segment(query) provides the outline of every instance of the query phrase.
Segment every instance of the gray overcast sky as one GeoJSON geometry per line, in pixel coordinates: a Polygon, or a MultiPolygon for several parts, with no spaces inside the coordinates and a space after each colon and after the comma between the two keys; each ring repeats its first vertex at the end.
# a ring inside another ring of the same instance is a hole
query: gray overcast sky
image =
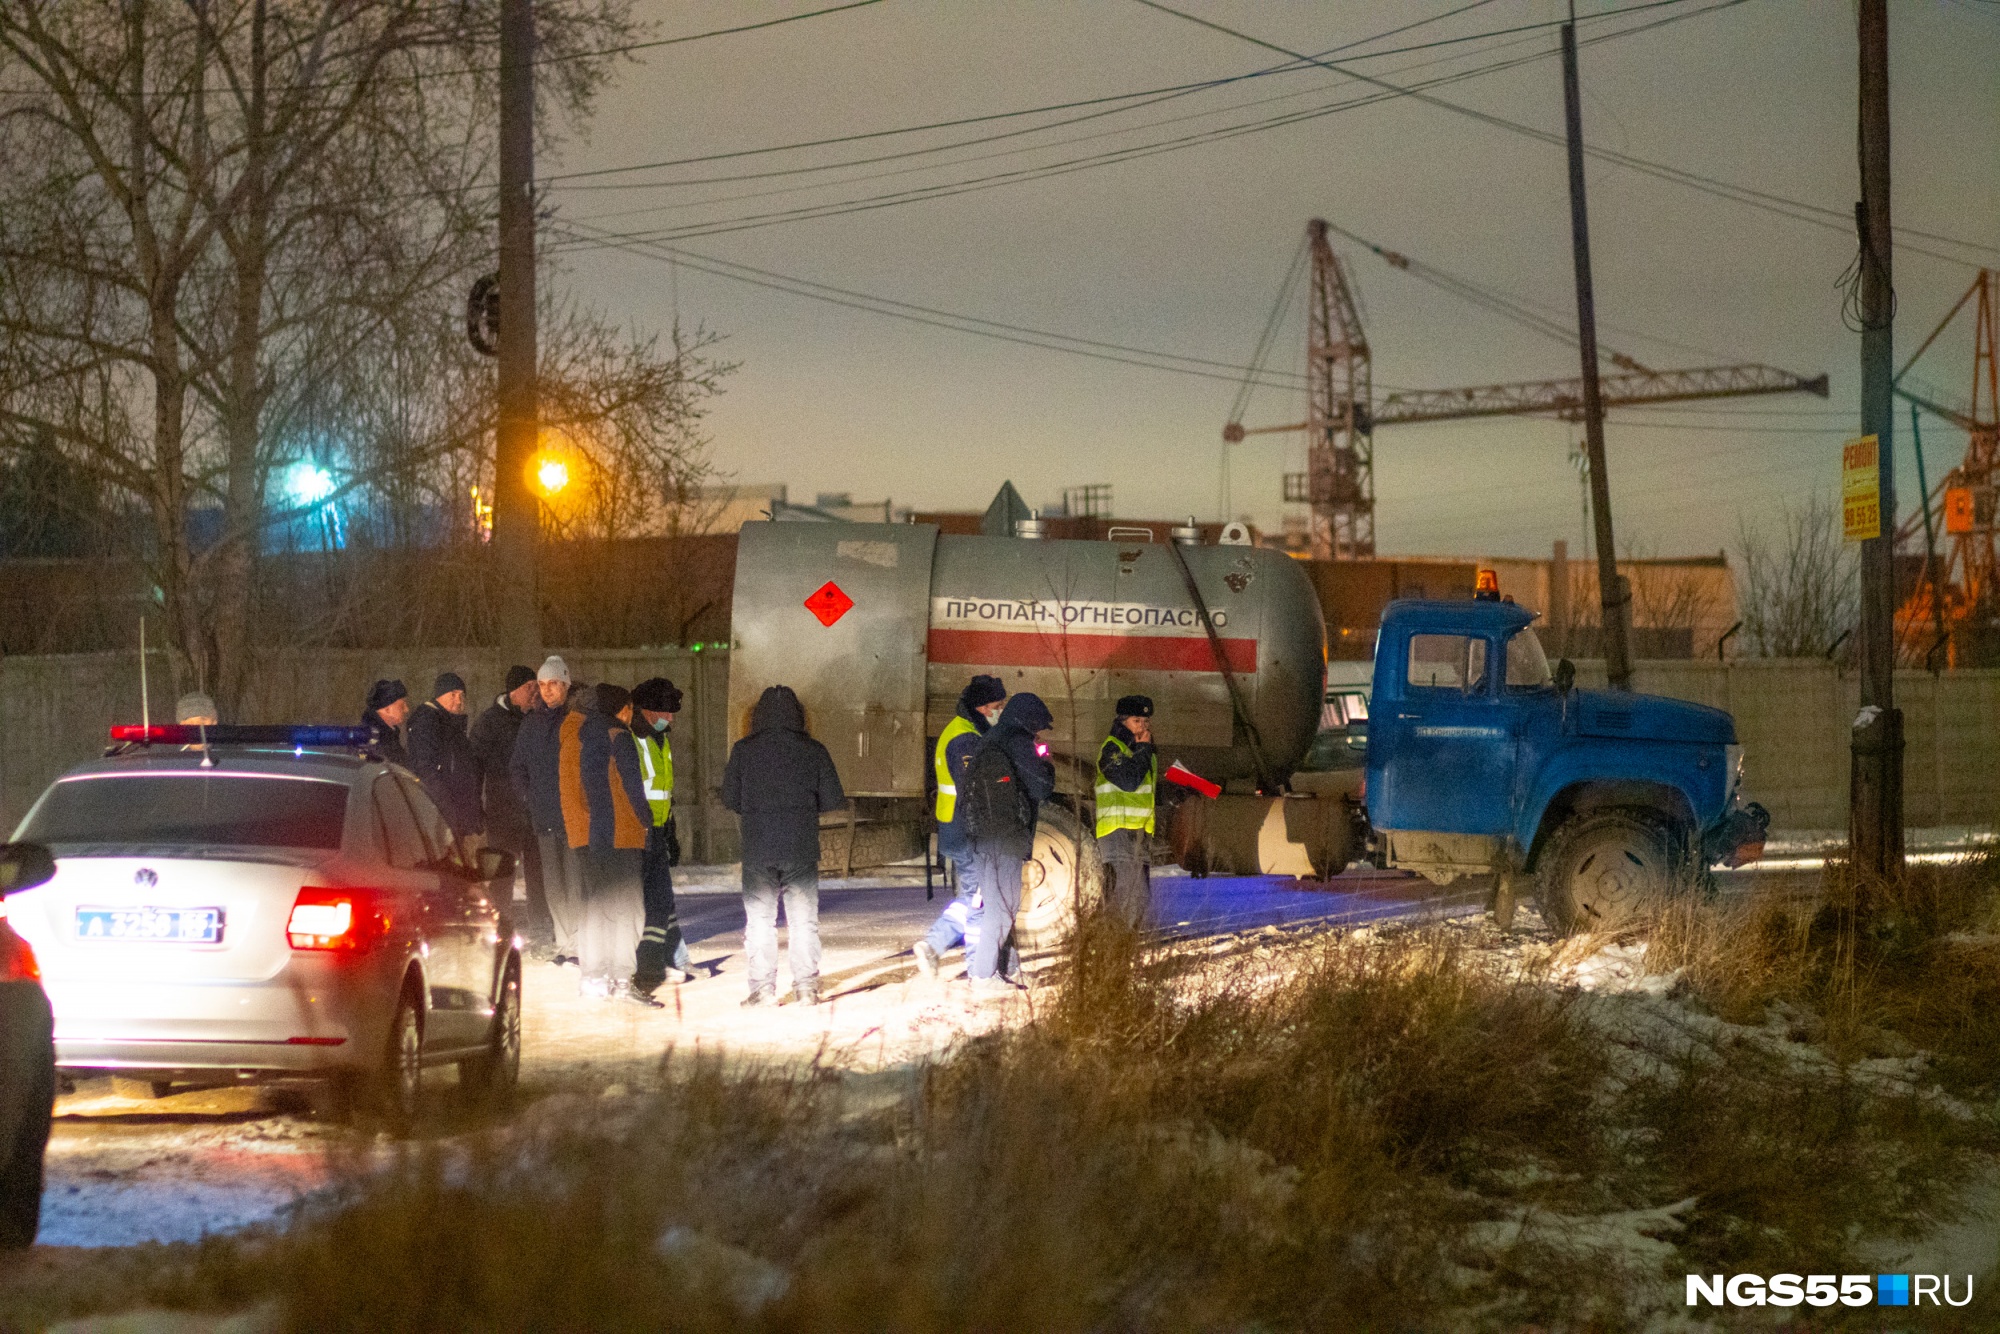
{"type": "MultiPolygon", "coordinates": [[[[1436,266],[1574,314],[1561,150],[1404,98],[1224,141],[943,199],[675,241],[698,253],[927,307],[1236,364],[1247,361],[1308,218],[1317,215],[1436,266]]],[[[1121,515],[1216,514],[1221,506],[1221,431],[1234,385],[1025,347],[804,300],[617,250],[569,252],[566,283],[615,318],[649,330],[696,322],[727,335],[725,355],[742,363],[710,420],[718,465],[739,479],[938,508],[977,508],[1009,477],[1035,505],[1078,483],[1112,482],[1121,515]]],[[[1837,446],[1855,424],[1858,338],[1842,328],[1837,285],[1854,240],[1594,160],[1587,169],[1602,341],[1657,367],[1740,359],[1833,376],[1831,401],[1794,396],[1612,414],[1609,468],[1621,546],[1663,556],[1733,547],[1739,522],[1837,486],[1837,446]]],[[[1128,0],[889,0],[863,9],[643,53],[606,94],[588,138],[537,164],[544,175],[749,149],[1240,75],[1283,58],[1128,0]]],[[[1583,37],[1682,12],[1684,21],[1583,49],[1585,139],[1593,144],[1844,212],[1856,197],[1852,0],[1691,0],[1623,18],[1591,18],[1636,2],[1586,0],[1583,37]]],[[[1037,124],[1052,117],[555,185],[557,220],[645,233],[982,176],[1344,100],[1366,85],[1307,69],[976,148],[810,175],[613,190],[574,188],[818,166],[1037,124]]],[[[2000,2],[1903,0],[1890,6],[1896,223],[1976,243],[2000,266],[2000,2]]],[[[1379,544],[1385,553],[1536,554],[1583,528],[1570,425],[1502,420],[1380,430],[1376,436],[1379,544]]],[[[1441,387],[1577,374],[1576,354],[1342,245],[1364,304],[1378,386],[1441,387]]],[[[1559,19],[1556,0],[1378,0],[1365,4],[1175,0],[1176,7],[1296,50],[1318,52],[1431,18],[1368,51],[1559,19]]],[[[1899,362],[1972,279],[1980,253],[1905,238],[1896,257],[1899,362]],[[1952,263],[1912,252],[1911,243],[1967,257],[1952,263]]],[[[1437,89],[1438,96],[1551,131],[1561,129],[1560,68],[1554,56],[1437,89]]],[[[1230,455],[1231,511],[1277,526],[1281,474],[1304,463],[1297,437],[1254,437],[1230,455]]],[[[1400,83],[1557,47],[1550,29],[1367,60],[1366,72],[1400,83]]],[[[662,37],[818,9],[827,0],[639,0],[662,37]]],[[[1925,358],[1926,379],[1961,400],[1971,371],[1969,330],[1925,358]]],[[[1253,426],[1302,416],[1301,392],[1260,388],[1246,417],[1253,426]]],[[[1924,423],[1932,478],[1964,451],[1962,433],[1924,423]]],[[[1302,317],[1292,319],[1271,364],[1302,369],[1302,317]]],[[[1898,467],[1912,471],[1906,419],[1899,422],[1898,467]]]]}

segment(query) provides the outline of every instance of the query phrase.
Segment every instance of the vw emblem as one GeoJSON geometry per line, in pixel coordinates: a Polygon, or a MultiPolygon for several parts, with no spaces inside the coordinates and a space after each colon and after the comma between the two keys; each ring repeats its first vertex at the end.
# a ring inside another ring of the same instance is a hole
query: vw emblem
{"type": "Polygon", "coordinates": [[[136,885],[147,888],[151,888],[157,885],[158,877],[156,871],[151,868],[142,867],[136,871],[133,878],[136,885]]]}

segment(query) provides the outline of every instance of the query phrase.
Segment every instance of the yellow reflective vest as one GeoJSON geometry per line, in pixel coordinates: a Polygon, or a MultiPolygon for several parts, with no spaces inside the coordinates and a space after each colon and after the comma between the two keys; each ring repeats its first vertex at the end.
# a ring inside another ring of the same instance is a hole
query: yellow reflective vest
{"type": "Polygon", "coordinates": [[[639,734],[634,732],[643,782],[654,826],[665,826],[671,817],[674,774],[670,735],[666,733],[639,734]]]}
{"type": "Polygon", "coordinates": [[[1133,750],[1117,736],[1109,736],[1101,749],[1095,788],[1097,812],[1095,831],[1097,837],[1101,838],[1118,829],[1128,828],[1139,829],[1150,835],[1155,832],[1155,790],[1159,767],[1157,752],[1153,756],[1150,770],[1137,789],[1129,792],[1117,786],[1105,776],[1102,765],[1105,751],[1115,748],[1120,755],[1130,756],[1133,750]]]}
{"type": "Polygon", "coordinates": [[[947,748],[956,738],[969,734],[978,735],[978,728],[964,717],[955,715],[942,732],[934,752],[934,765],[937,793],[935,808],[936,821],[941,826],[951,823],[954,815],[957,792],[956,777],[950,770],[947,758],[947,748]]]}

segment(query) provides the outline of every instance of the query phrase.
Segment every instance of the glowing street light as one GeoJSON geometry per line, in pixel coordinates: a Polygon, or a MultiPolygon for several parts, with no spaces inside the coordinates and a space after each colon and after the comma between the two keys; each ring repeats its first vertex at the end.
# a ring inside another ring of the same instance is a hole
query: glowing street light
{"type": "Polygon", "coordinates": [[[534,476],[539,489],[545,497],[552,497],[564,489],[571,480],[568,465],[560,458],[544,455],[536,464],[534,476]]]}

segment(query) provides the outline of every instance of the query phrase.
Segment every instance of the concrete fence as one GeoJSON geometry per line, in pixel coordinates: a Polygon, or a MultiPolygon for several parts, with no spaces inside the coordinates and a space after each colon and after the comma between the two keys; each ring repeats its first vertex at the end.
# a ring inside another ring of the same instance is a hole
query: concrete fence
{"type": "MultiPolygon", "coordinates": [[[[1634,683],[1641,690],[1720,707],[1733,713],[1746,751],[1747,795],[1766,804],[1780,830],[1837,830],[1846,827],[1849,728],[1858,709],[1858,680],[1825,661],[1743,660],[1724,663],[1696,660],[1639,662],[1634,683]]],[[[11,829],[46,784],[65,769],[102,751],[111,722],[138,721],[140,705],[137,653],[129,652],[0,658],[0,829],[11,829]]],[[[1906,717],[1906,815],[1911,826],[1990,826],[2000,819],[2000,670],[1947,673],[1900,672],[1896,689],[1906,717]]],[[[739,848],[735,818],[706,796],[718,785],[729,745],[726,651],[620,649],[562,651],[577,678],[630,684],[656,673],[673,678],[685,692],[685,706],[675,728],[676,800],[691,861],[731,861],[739,848]]],[[[269,654],[261,664],[242,722],[346,722],[358,719],[367,687],[376,677],[401,677],[421,699],[438,671],[449,668],[466,677],[477,709],[497,695],[506,664],[492,649],[286,651],[269,654]]],[[[170,722],[174,694],[163,653],[152,660],[154,718],[170,722]]],[[[1601,662],[1578,663],[1580,684],[1602,684],[1601,662]]]]}
{"type": "MultiPolygon", "coordinates": [[[[141,705],[138,653],[134,652],[0,658],[0,829],[11,831],[49,781],[78,762],[102,753],[111,723],[139,721],[141,705]]],[[[706,796],[718,786],[727,756],[727,653],[617,648],[613,650],[560,650],[576,679],[631,684],[653,675],[665,675],[681,686],[685,702],[674,731],[676,805],[688,859],[707,862],[733,860],[740,845],[735,817],[706,796]]],[[[401,678],[418,700],[426,698],[436,673],[450,668],[467,680],[472,714],[484,709],[499,693],[507,662],[492,649],[340,650],[271,652],[261,660],[241,716],[228,722],[358,722],[368,687],[377,677],[401,678]]],[[[165,654],[148,655],[154,721],[171,722],[175,695],[165,654]]]]}
{"type": "MultiPolygon", "coordinates": [[[[1771,810],[1774,828],[1786,830],[1844,830],[1847,823],[1850,729],[1859,708],[1859,677],[1822,660],[1745,659],[1733,661],[1641,661],[1635,665],[1635,689],[1722,708],[1733,714],[1745,752],[1746,794],[1771,810]]],[[[1905,821],[1912,826],[1990,826],[2000,820],[2000,669],[1931,674],[1921,671],[1898,671],[1895,700],[1905,715],[1905,821]]],[[[1579,684],[1601,685],[1605,679],[1601,661],[1578,662],[1579,684]]]]}

